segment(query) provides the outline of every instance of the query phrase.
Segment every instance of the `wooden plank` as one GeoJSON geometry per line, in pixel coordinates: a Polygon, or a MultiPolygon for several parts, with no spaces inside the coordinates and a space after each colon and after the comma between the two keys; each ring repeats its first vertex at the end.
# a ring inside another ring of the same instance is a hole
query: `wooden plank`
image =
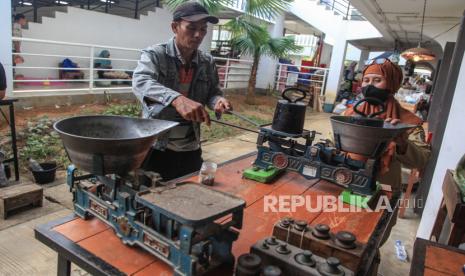
{"type": "Polygon", "coordinates": [[[425,268],[424,272],[424,276],[450,276],[454,274],[448,274],[437,271],[429,268],[425,268]]]}
{"type": "Polygon", "coordinates": [[[17,196],[25,193],[43,190],[44,189],[40,186],[32,183],[28,183],[26,184],[22,184],[5,187],[0,189],[0,198],[9,198],[17,196]]]}
{"type": "Polygon", "coordinates": [[[61,225],[54,227],[53,230],[65,236],[74,242],[78,242],[82,240],[90,237],[106,230],[110,228],[110,226],[96,218],[93,218],[89,220],[84,220],[77,218],[73,220],[61,225]]]}
{"type": "MultiPolygon", "coordinates": [[[[124,273],[128,274],[132,274],[137,272],[154,262],[158,262],[158,259],[149,253],[137,248],[124,245],[118,237],[114,233],[113,229],[109,229],[100,233],[85,239],[77,243],[80,246],[124,273]]],[[[166,268],[170,268],[167,264],[166,268]]]]}
{"type": "Polygon", "coordinates": [[[433,270],[447,274],[454,275],[464,275],[462,270],[465,263],[465,251],[461,252],[454,252],[444,248],[437,247],[433,245],[427,245],[426,248],[425,267],[433,270]]]}
{"type": "Polygon", "coordinates": [[[434,225],[430,236],[430,240],[437,242],[439,241],[440,236],[445,220],[447,216],[447,209],[443,199],[442,199],[440,207],[438,211],[434,225]]]}
{"type": "Polygon", "coordinates": [[[155,276],[153,275],[162,276],[172,276],[173,274],[173,270],[162,262],[153,262],[139,271],[131,275],[138,276],[155,276]]]}
{"type": "Polygon", "coordinates": [[[444,202],[446,206],[448,215],[450,221],[458,225],[461,225],[465,227],[465,220],[463,219],[465,216],[465,205],[462,201],[461,193],[454,179],[451,171],[447,169],[445,176],[442,188],[443,192],[444,202]]]}
{"type": "MultiPolygon", "coordinates": [[[[376,211],[371,212],[363,209],[358,210],[357,212],[351,211],[333,211],[328,206],[323,211],[316,219],[312,221],[312,225],[320,224],[326,224],[330,226],[332,232],[336,233],[339,231],[347,231],[351,232],[356,236],[357,240],[363,243],[367,243],[378,224],[380,219],[383,214],[383,211],[376,211]]],[[[324,181],[320,181],[318,184],[310,188],[309,191],[321,192],[323,191],[329,195],[337,196],[341,193],[343,189],[335,184],[324,181]]],[[[342,207],[347,210],[352,207],[349,204],[343,203],[342,207]]],[[[384,193],[384,195],[390,197],[390,193],[384,193]]]]}

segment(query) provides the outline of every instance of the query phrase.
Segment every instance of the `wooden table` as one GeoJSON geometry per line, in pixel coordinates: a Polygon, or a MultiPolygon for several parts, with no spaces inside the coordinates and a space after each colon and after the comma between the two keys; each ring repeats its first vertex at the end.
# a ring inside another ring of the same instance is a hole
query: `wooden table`
{"type": "MultiPolygon", "coordinates": [[[[365,275],[372,264],[374,256],[393,214],[387,211],[373,212],[362,211],[358,213],[344,212],[308,212],[305,207],[297,208],[295,212],[265,213],[263,209],[264,195],[300,195],[307,196],[315,203],[318,195],[339,195],[343,188],[322,180],[307,180],[297,173],[289,172],[284,174],[272,184],[264,184],[242,178],[242,170],[249,167],[257,154],[252,153],[224,163],[218,168],[215,179],[215,189],[233,194],[242,197],[247,204],[244,214],[243,228],[238,239],[233,245],[233,252],[236,257],[249,252],[250,247],[258,240],[271,235],[274,224],[281,218],[288,216],[308,221],[313,225],[320,223],[328,224],[334,232],[345,230],[354,233],[359,241],[366,244],[370,252],[364,266],[356,275],[365,275]]],[[[149,254],[139,249],[123,245],[110,227],[96,219],[85,221],[79,218],[70,217],[35,228],[35,237],[59,253],[58,270],[59,275],[69,275],[70,261],[76,264],[94,275],[122,274],[133,275],[166,275],[171,275],[170,267],[149,254]]],[[[197,176],[194,174],[181,179],[197,181],[197,176]]],[[[397,200],[391,196],[392,201],[397,200]]]]}
{"type": "Polygon", "coordinates": [[[465,264],[465,251],[454,247],[440,244],[427,240],[417,238],[414,244],[412,263],[410,273],[411,276],[448,276],[452,275],[456,276],[460,275],[464,275],[463,268],[465,264]]]}

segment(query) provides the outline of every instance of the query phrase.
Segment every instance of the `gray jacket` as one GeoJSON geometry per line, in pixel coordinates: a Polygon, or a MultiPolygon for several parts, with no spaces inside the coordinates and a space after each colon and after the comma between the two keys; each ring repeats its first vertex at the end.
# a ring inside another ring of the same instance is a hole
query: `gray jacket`
{"type": "MultiPolygon", "coordinates": [[[[154,45],[142,51],[141,57],[134,72],[132,84],[134,93],[142,105],[144,118],[155,118],[176,121],[185,126],[193,126],[195,136],[190,144],[185,146],[182,150],[194,150],[199,148],[200,136],[200,123],[188,122],[181,117],[171,105],[172,101],[181,94],[178,92],[179,88],[179,69],[181,62],[177,56],[174,39],[171,39],[165,44],[154,45]]],[[[196,68],[189,91],[188,98],[207,106],[212,110],[218,98],[223,95],[219,85],[219,80],[217,70],[212,56],[198,51],[192,62],[196,68]]],[[[172,130],[167,136],[159,138],[155,147],[159,149],[170,148],[170,140],[174,140],[176,136],[182,136],[182,125],[172,130]]]]}

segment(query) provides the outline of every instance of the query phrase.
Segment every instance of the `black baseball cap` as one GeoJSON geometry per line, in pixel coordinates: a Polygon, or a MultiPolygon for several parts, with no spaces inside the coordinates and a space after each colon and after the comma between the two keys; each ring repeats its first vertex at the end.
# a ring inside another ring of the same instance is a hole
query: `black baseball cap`
{"type": "Polygon", "coordinates": [[[173,14],[173,21],[184,20],[192,22],[196,22],[201,20],[205,20],[213,24],[217,24],[219,21],[218,17],[212,16],[208,13],[207,9],[197,2],[185,2],[176,8],[173,14]]]}

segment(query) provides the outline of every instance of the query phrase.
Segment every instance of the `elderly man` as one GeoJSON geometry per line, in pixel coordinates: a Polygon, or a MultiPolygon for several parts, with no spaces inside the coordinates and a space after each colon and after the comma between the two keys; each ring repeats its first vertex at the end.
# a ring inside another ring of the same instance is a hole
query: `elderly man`
{"type": "Polygon", "coordinates": [[[171,130],[167,136],[159,139],[144,163],[144,169],[158,172],[166,181],[199,170],[202,162],[200,143],[200,123],[210,124],[210,119],[204,105],[220,113],[232,108],[228,100],[222,97],[222,92],[219,86],[219,79],[213,58],[209,55],[201,52],[198,48],[207,32],[207,23],[218,24],[218,18],[211,16],[203,6],[195,2],[186,2],[178,7],[174,12],[171,27],[175,35],[172,39],[165,44],[152,46],[142,51],[141,57],[133,76],[133,90],[136,96],[143,106],[143,117],[148,118],[156,118],[180,122],[178,126],[171,130]]]}

